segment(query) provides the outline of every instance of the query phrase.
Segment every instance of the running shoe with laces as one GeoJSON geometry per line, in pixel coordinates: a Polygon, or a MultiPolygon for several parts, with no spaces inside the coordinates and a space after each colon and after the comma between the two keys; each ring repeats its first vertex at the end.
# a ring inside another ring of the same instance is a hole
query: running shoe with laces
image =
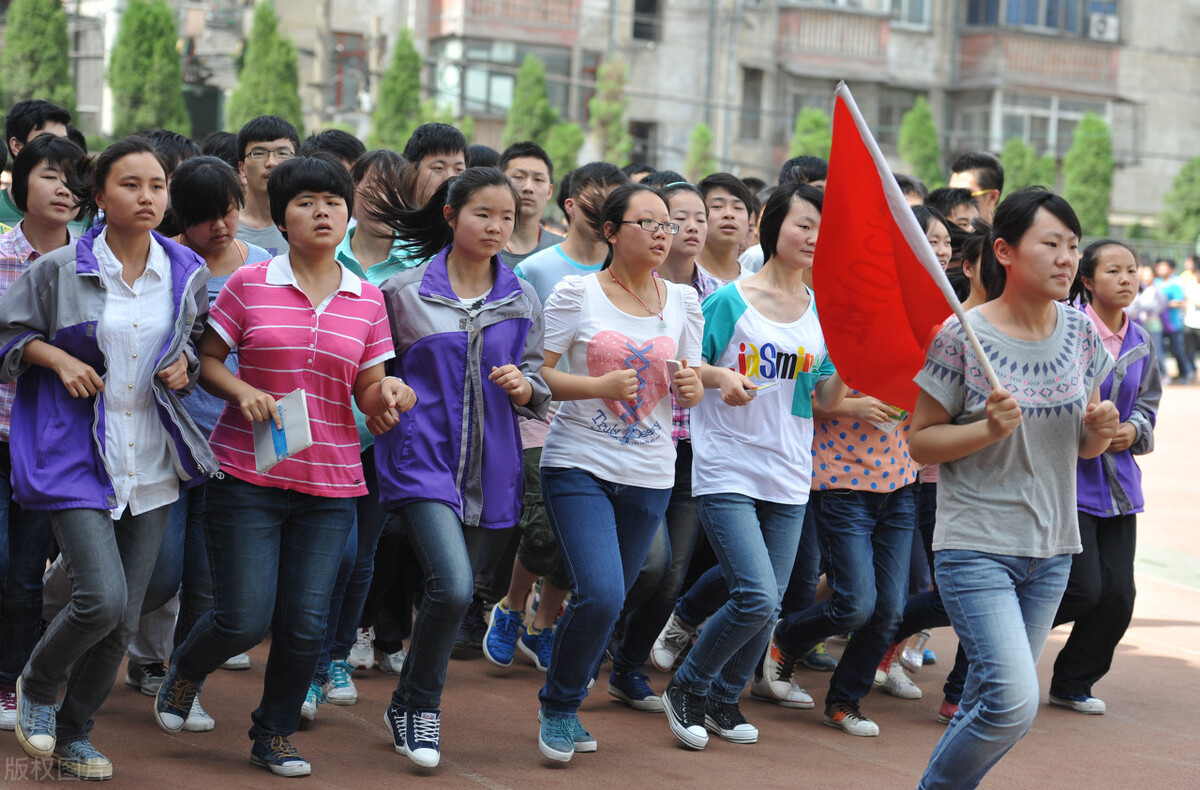
{"type": "Polygon", "coordinates": [[[1085,694],[1077,695],[1061,695],[1049,693],[1049,703],[1055,706],[1067,708],[1082,713],[1093,715],[1105,714],[1106,706],[1102,700],[1085,694]]]}
{"type": "Polygon", "coordinates": [[[87,737],[75,741],[57,744],[53,752],[52,759],[62,773],[84,780],[107,780],[113,777],[113,766],[110,760],[101,753],[93,746],[87,737]]]}
{"type": "Polygon", "coordinates": [[[406,712],[405,733],[405,753],[413,763],[421,767],[428,768],[436,767],[440,760],[440,709],[414,709],[406,712]]]}
{"type": "Polygon", "coordinates": [[[287,737],[280,735],[269,736],[261,735],[254,739],[251,751],[251,763],[266,767],[275,775],[285,777],[307,776],[311,774],[311,765],[298,752],[287,737]]]}
{"type": "Polygon", "coordinates": [[[137,689],[147,696],[156,696],[166,674],[166,668],[161,662],[154,662],[140,665],[129,662],[126,669],[125,684],[137,689]]]}
{"type": "Polygon", "coordinates": [[[311,722],[315,720],[320,705],[327,701],[327,697],[321,686],[315,683],[311,683],[304,702],[301,708],[301,718],[306,721],[311,722]]]}
{"type": "Polygon", "coordinates": [[[407,726],[407,717],[403,708],[397,707],[394,703],[389,705],[384,714],[384,721],[393,737],[393,743],[396,754],[407,755],[407,742],[406,738],[407,726]]]}
{"type": "Polygon", "coordinates": [[[768,681],[764,676],[756,676],[753,680],[751,686],[751,698],[773,703],[787,708],[800,709],[811,709],[815,707],[813,699],[805,690],[797,684],[793,676],[787,680],[768,681]]]}
{"type": "Polygon", "coordinates": [[[374,633],[373,628],[358,628],[355,644],[351,647],[347,661],[353,668],[370,669],[375,665],[375,657],[373,645],[374,633]]]}
{"type": "Polygon", "coordinates": [[[672,732],[681,743],[688,748],[696,750],[703,750],[709,741],[705,725],[706,697],[688,692],[676,685],[673,678],[668,684],[663,696],[664,709],[672,732]]]}
{"type": "Polygon", "coordinates": [[[608,689],[609,695],[636,710],[650,712],[662,712],[663,708],[662,699],[652,691],[649,685],[649,677],[642,673],[637,671],[618,673],[614,670],[610,673],[608,689]]]}
{"type": "Polygon", "coordinates": [[[507,667],[512,664],[518,639],[523,629],[523,613],[515,609],[508,609],[504,605],[507,600],[503,599],[494,605],[483,642],[483,652],[486,659],[496,666],[507,667]]]}
{"type": "Polygon", "coordinates": [[[906,643],[899,656],[900,663],[907,672],[918,673],[924,664],[924,648],[925,644],[931,636],[931,630],[925,629],[917,633],[915,643],[910,646],[906,643]]]}
{"type": "Polygon", "coordinates": [[[7,684],[0,684],[0,730],[14,731],[16,727],[17,717],[17,708],[15,687],[7,684]]]}
{"type": "Polygon", "coordinates": [[[852,735],[866,737],[879,736],[879,727],[872,721],[861,713],[857,704],[843,701],[827,703],[822,722],[828,726],[840,729],[852,735]]]}
{"type": "Polygon", "coordinates": [[[22,691],[22,678],[18,678],[15,685],[15,693],[17,704],[17,714],[16,735],[22,749],[31,757],[40,758],[51,757],[56,745],[56,706],[52,704],[40,704],[29,699],[22,691]]]}
{"type": "Polygon", "coordinates": [[[358,697],[357,689],[351,677],[352,668],[348,661],[332,661],[329,668],[328,679],[324,689],[328,702],[334,705],[347,706],[356,704],[358,697]]]}
{"type": "Polygon", "coordinates": [[[720,702],[710,698],[706,704],[704,720],[705,728],[727,741],[734,743],[754,743],[758,741],[759,732],[757,728],[748,722],[742,714],[737,702],[720,702]]]}
{"type": "MultiPolygon", "coordinates": [[[[598,749],[598,744],[595,738],[582,725],[577,716],[569,719],[574,747],[574,751],[578,753],[595,753],[598,749]]],[[[539,725],[543,720],[543,713],[539,709],[538,716],[539,725]]]]}
{"type": "Polygon", "coordinates": [[[888,677],[888,672],[899,651],[900,644],[891,644],[885,654],[875,672],[874,682],[874,686],[879,687],[884,685],[888,677]]]}
{"type": "Polygon", "coordinates": [[[554,635],[554,626],[539,630],[535,630],[531,625],[524,630],[519,639],[517,645],[521,652],[531,659],[538,670],[545,673],[548,669],[553,651],[554,635]]]}
{"type": "Polygon", "coordinates": [[[679,617],[677,611],[673,609],[666,624],[655,641],[650,654],[651,663],[660,671],[667,672],[671,671],[680,656],[696,637],[697,629],[689,625],[679,617]]]}
{"type": "Polygon", "coordinates": [[[212,731],[215,727],[215,721],[203,708],[200,703],[199,694],[193,698],[191,708],[182,729],[187,732],[205,732],[212,731]]]}
{"type": "Polygon", "coordinates": [[[901,699],[920,699],[923,695],[921,690],[907,675],[899,661],[893,661],[887,671],[887,677],[884,683],[879,687],[880,691],[901,699]]]}
{"type": "Polygon", "coordinates": [[[811,670],[825,672],[831,672],[837,668],[838,664],[838,660],[830,654],[827,649],[827,642],[821,641],[808,651],[799,663],[804,667],[811,670]]]}
{"type": "Polygon", "coordinates": [[[202,685],[200,682],[177,676],[174,665],[169,669],[156,697],[154,711],[155,720],[161,729],[169,733],[178,733],[186,722],[192,708],[192,704],[202,685]]]}
{"type": "Polygon", "coordinates": [[[382,672],[386,674],[397,675],[401,673],[406,657],[406,651],[402,648],[393,653],[387,653],[376,647],[374,650],[377,668],[382,672]]]}
{"type": "Polygon", "coordinates": [[[575,734],[571,719],[576,717],[569,716],[561,717],[542,716],[540,720],[538,746],[542,754],[549,759],[561,762],[569,762],[573,756],[575,749],[574,738],[575,734]]]}
{"type": "Polygon", "coordinates": [[[482,611],[473,604],[459,625],[452,651],[452,657],[459,659],[471,657],[474,650],[481,650],[484,637],[487,627],[482,611]]]}

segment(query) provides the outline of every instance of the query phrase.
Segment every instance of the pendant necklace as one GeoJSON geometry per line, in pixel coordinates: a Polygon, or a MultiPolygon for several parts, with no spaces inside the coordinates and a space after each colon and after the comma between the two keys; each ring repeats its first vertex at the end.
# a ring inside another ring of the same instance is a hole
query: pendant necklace
{"type": "Polygon", "coordinates": [[[624,290],[631,296],[652,316],[656,316],[659,320],[658,327],[664,330],[667,326],[664,317],[664,307],[662,298],[659,294],[657,287],[657,281],[652,278],[656,293],[656,297],[658,301],[658,310],[656,311],[650,308],[634,293],[619,280],[612,272],[609,267],[608,272],[612,281],[624,290]]]}

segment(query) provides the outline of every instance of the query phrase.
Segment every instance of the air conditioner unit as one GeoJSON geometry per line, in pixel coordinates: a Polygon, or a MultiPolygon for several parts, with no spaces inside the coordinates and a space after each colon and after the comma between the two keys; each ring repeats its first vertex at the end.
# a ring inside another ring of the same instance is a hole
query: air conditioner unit
{"type": "Polygon", "coordinates": [[[1119,18],[1116,14],[1091,13],[1089,23],[1089,37],[1094,40],[1113,42],[1119,41],[1120,33],[1119,18]]]}

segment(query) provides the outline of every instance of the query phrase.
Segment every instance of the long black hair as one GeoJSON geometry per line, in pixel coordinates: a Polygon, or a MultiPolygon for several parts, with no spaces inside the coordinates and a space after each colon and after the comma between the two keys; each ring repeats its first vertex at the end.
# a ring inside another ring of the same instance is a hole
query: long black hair
{"type": "MultiPolygon", "coordinates": [[[[1038,210],[1044,208],[1063,223],[1077,238],[1082,237],[1081,225],[1076,213],[1065,198],[1040,186],[1030,186],[1013,193],[999,203],[994,214],[989,246],[994,252],[995,242],[1002,239],[1011,247],[1016,247],[1034,222],[1038,210]]],[[[997,295],[1003,292],[1006,285],[1007,272],[1002,265],[997,265],[994,272],[998,285],[997,295]]],[[[988,297],[992,299],[993,285],[988,282],[988,297]]]]}
{"type": "Polygon", "coordinates": [[[1094,278],[1096,268],[1102,251],[1111,246],[1115,246],[1123,248],[1131,254],[1136,267],[1139,261],[1136,251],[1125,242],[1111,238],[1104,238],[1091,243],[1084,249],[1068,299],[1073,302],[1080,300],[1090,304],[1093,300],[1093,296],[1090,290],[1086,288],[1083,282],[1084,278],[1094,278]]]}
{"type": "Polygon", "coordinates": [[[612,244],[608,239],[604,229],[607,224],[611,223],[615,228],[619,229],[634,195],[643,192],[653,194],[663,202],[665,208],[667,202],[657,190],[639,183],[628,183],[620,185],[610,193],[601,208],[599,217],[595,224],[607,247],[607,253],[606,258],[602,266],[602,270],[607,269],[612,263],[614,252],[612,244]]]}
{"type": "Polygon", "coordinates": [[[151,141],[142,135],[133,135],[113,143],[98,155],[92,169],[90,185],[84,213],[99,216],[99,207],[96,201],[96,193],[104,189],[106,180],[116,162],[128,155],[147,153],[153,156],[162,168],[165,179],[169,171],[167,162],[151,141]]]}

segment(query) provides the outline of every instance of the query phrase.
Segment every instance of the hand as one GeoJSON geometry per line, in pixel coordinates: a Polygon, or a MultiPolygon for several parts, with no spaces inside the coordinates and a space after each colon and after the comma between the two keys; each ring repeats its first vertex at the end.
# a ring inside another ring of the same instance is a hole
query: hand
{"type": "Polygon", "coordinates": [[[997,441],[1009,436],[1022,421],[1021,409],[1013,396],[1006,389],[1000,388],[992,391],[986,402],[987,424],[989,434],[997,441]]]}
{"type": "Polygon", "coordinates": [[[1137,436],[1136,428],[1129,422],[1119,423],[1117,431],[1110,443],[1108,449],[1109,451],[1118,452],[1129,449],[1136,440],[1137,436]]]}
{"type": "Polygon", "coordinates": [[[170,390],[177,390],[186,387],[188,383],[188,365],[186,355],[181,353],[178,359],[173,363],[158,373],[158,376],[170,390]]]}
{"type": "Polygon", "coordinates": [[[500,367],[493,366],[489,377],[490,381],[504,389],[512,401],[522,404],[527,403],[532,396],[532,385],[521,372],[519,368],[511,363],[500,367]]]}
{"type": "MultiPolygon", "coordinates": [[[[389,411],[407,412],[416,404],[417,398],[413,389],[400,379],[394,376],[386,376],[381,382],[380,392],[382,401],[389,411]]],[[[394,421],[388,428],[392,427],[395,423],[394,421]]]]}
{"type": "Polygon", "coordinates": [[[240,398],[238,405],[244,417],[251,423],[273,420],[277,429],[282,429],[282,423],[275,399],[271,395],[256,389],[251,389],[249,393],[240,398]]]}
{"type": "Polygon", "coordinates": [[[675,372],[672,383],[674,387],[676,397],[682,404],[695,404],[702,395],[703,386],[697,371],[693,368],[688,368],[686,360],[681,360],[681,369],[675,372]]]}
{"type": "Polygon", "coordinates": [[[55,369],[68,393],[74,398],[84,398],[93,396],[104,389],[104,382],[91,366],[72,356],[65,354],[66,358],[55,369]]]}
{"type": "Polygon", "coordinates": [[[625,368],[612,371],[598,378],[598,397],[611,400],[636,401],[639,384],[636,371],[625,368]]]}
{"type": "Polygon", "coordinates": [[[368,416],[365,423],[367,428],[373,436],[378,436],[388,431],[400,422],[397,410],[394,408],[390,408],[382,414],[377,416],[368,416]]]}
{"type": "Polygon", "coordinates": [[[720,389],[722,400],[726,405],[737,407],[747,405],[754,397],[748,393],[757,386],[747,377],[732,370],[724,369],[720,381],[720,389]]]}
{"type": "Polygon", "coordinates": [[[1089,432],[1103,438],[1112,439],[1116,436],[1119,426],[1119,413],[1113,401],[1105,400],[1097,404],[1091,403],[1086,407],[1083,423],[1089,432]]]}
{"type": "Polygon", "coordinates": [[[842,405],[856,419],[873,423],[885,423],[896,419],[896,415],[886,403],[876,398],[869,396],[846,397],[842,405]]]}

